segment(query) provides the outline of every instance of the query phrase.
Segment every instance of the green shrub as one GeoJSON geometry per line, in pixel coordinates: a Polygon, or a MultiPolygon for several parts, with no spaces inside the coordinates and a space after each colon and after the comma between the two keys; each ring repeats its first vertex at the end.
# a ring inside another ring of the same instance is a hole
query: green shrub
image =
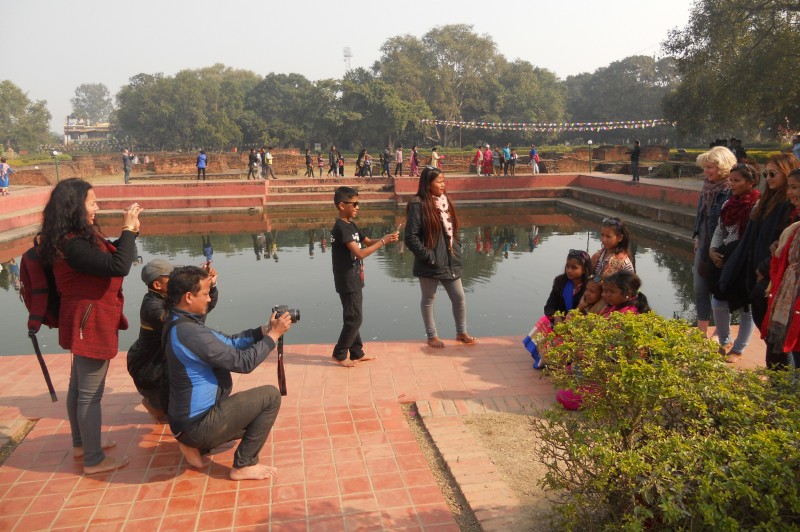
{"type": "Polygon", "coordinates": [[[798,412],[798,373],[787,371],[739,371],[727,366],[717,352],[718,347],[685,321],[669,320],[652,313],[643,315],[613,314],[608,318],[578,315],[556,327],[547,355],[548,371],[557,387],[587,390],[580,412],[568,412],[557,406],[531,421],[542,442],[538,458],[548,469],[541,485],[559,496],[556,505],[570,529],[643,530],[647,529],[724,530],[749,529],[772,530],[800,529],[800,416],[798,412]]]}

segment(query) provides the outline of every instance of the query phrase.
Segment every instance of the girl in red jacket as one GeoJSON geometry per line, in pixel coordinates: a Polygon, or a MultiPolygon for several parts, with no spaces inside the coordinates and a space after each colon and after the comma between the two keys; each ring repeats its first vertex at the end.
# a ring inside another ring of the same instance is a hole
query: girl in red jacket
{"type": "Polygon", "coordinates": [[[61,296],[59,314],[59,344],[72,353],[71,369],[67,400],[67,407],[71,430],[74,458],[83,459],[85,475],[112,471],[127,464],[127,459],[106,456],[103,449],[115,446],[115,442],[101,439],[101,401],[110,359],[118,353],[118,329],[127,329],[127,321],[123,313],[122,282],[135,258],[135,238],[139,231],[139,214],[142,209],[136,202],[126,209],[123,218],[120,238],[111,244],[95,226],[95,214],[99,209],[92,185],[82,179],[72,178],[60,182],[54,188],[43,213],[41,257],[44,263],[52,266],[57,290],[61,296]]]}
{"type": "MultiPolygon", "coordinates": [[[[762,326],[762,330],[767,332],[762,335],[767,345],[767,361],[773,361],[772,367],[797,367],[800,360],[800,239],[798,233],[800,222],[795,222],[782,232],[770,263],[770,276],[771,282],[768,293],[768,308],[762,326]]],[[[787,197],[796,209],[800,209],[800,169],[794,169],[787,177],[787,197]]]]}

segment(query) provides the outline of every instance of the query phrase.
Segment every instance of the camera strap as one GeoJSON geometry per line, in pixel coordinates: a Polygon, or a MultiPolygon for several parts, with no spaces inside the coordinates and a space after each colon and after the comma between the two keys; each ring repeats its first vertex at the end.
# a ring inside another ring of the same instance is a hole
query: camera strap
{"type": "Polygon", "coordinates": [[[277,367],[277,373],[280,393],[282,397],[287,395],[287,390],[285,373],[283,355],[284,340],[283,335],[279,337],[277,344],[277,354],[278,358],[277,367]]]}

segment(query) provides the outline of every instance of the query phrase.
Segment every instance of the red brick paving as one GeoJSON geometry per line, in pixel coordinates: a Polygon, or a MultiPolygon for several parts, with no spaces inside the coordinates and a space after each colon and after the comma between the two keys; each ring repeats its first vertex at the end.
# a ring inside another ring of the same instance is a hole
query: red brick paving
{"type": "MultiPolygon", "coordinates": [[[[280,469],[273,480],[233,482],[226,478],[233,459],[233,445],[218,449],[211,464],[199,472],[186,466],[167,427],[152,424],[125,369],[124,354],[112,361],[103,402],[104,429],[118,444],[109,454],[129,456],[130,464],[120,471],[88,477],[81,476],[81,464],[72,460],[65,408],[69,358],[65,355],[46,356],[60,401],[51,403],[34,356],[0,357],[0,421],[7,425],[23,419],[39,419],[35,427],[0,468],[0,530],[182,530],[395,530],[454,531],[459,529],[406,421],[400,404],[414,402],[433,439],[485,530],[503,530],[518,512],[518,501],[462,422],[461,416],[467,413],[525,411],[554,403],[553,388],[530,368],[530,359],[516,338],[484,338],[474,347],[448,342],[447,349],[432,349],[420,342],[369,343],[368,349],[380,359],[348,370],[330,362],[329,345],[286,346],[287,391],[278,420],[260,458],[280,469]]],[[[235,391],[277,381],[273,358],[251,374],[235,376],[235,391]]],[[[762,357],[763,345],[755,341],[740,365],[754,368],[762,357]]]]}

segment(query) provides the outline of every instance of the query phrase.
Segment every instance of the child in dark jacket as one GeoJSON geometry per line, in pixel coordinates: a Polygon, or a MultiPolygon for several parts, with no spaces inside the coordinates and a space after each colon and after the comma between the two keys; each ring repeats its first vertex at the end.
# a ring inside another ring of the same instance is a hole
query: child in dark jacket
{"type": "Polygon", "coordinates": [[[558,276],[554,280],[552,289],[544,308],[544,315],[538,320],[529,333],[523,340],[523,344],[534,360],[533,365],[534,369],[542,369],[544,365],[543,354],[540,347],[544,338],[551,333],[555,324],[563,320],[565,316],[562,315],[577,307],[582,297],[591,272],[591,258],[587,252],[573,249],[568,252],[564,273],[558,276]]]}

